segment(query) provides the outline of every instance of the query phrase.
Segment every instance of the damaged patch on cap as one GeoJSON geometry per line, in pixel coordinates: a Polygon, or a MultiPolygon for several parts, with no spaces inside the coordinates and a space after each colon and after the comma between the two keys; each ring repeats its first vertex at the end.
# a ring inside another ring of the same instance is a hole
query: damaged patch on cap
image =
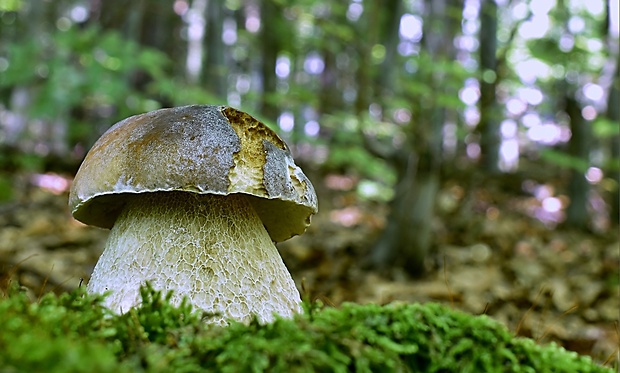
{"type": "Polygon", "coordinates": [[[262,142],[267,142],[282,150],[286,149],[285,143],[270,129],[256,119],[245,113],[229,107],[224,107],[222,110],[223,115],[229,120],[230,125],[239,138],[241,145],[241,150],[233,154],[234,167],[231,168],[228,175],[230,182],[229,192],[243,192],[255,195],[269,196],[270,197],[274,196],[264,182],[265,177],[264,172],[264,168],[268,162],[267,155],[262,142]]]}

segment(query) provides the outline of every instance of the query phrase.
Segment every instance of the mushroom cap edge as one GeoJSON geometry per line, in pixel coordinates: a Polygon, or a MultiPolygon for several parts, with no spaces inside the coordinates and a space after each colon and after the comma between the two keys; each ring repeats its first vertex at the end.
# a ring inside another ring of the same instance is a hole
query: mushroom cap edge
{"type": "Polygon", "coordinates": [[[83,223],[110,229],[129,198],[138,193],[178,191],[191,193],[224,195],[239,193],[247,195],[273,240],[279,242],[302,233],[310,223],[310,217],[318,211],[318,201],[311,182],[294,162],[288,146],[268,127],[248,114],[227,106],[191,105],[153,111],[124,119],[112,126],[95,143],[86,156],[76,175],[70,191],[69,206],[74,217],[83,223]]]}

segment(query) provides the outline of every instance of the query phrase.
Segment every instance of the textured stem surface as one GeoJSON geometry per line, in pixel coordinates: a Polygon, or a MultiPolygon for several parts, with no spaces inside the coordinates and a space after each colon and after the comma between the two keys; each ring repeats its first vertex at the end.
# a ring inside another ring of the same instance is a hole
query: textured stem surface
{"type": "Polygon", "coordinates": [[[113,292],[106,299],[106,305],[117,312],[124,312],[140,303],[139,287],[148,280],[156,289],[174,290],[173,302],[178,304],[185,295],[194,306],[210,312],[219,312],[223,316],[208,321],[220,323],[229,318],[241,321],[249,321],[255,313],[263,323],[273,320],[273,312],[283,316],[291,316],[300,310],[300,296],[294,282],[257,214],[244,195],[217,196],[178,192],[138,193],[122,212],[111,231],[105,249],[94,270],[87,289],[93,293],[113,292]]]}

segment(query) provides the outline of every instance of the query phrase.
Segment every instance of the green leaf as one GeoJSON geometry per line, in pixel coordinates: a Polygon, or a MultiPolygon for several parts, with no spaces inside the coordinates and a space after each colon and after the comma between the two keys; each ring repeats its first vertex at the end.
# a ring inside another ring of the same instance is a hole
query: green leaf
{"type": "Polygon", "coordinates": [[[573,156],[564,152],[552,149],[544,149],[540,151],[540,155],[541,159],[545,160],[555,165],[569,169],[573,169],[585,173],[590,166],[589,161],[578,157],[573,156]]]}
{"type": "Polygon", "coordinates": [[[593,128],[593,132],[596,137],[601,138],[609,138],[620,135],[620,125],[617,121],[613,121],[607,118],[598,118],[592,124],[593,128]]]}
{"type": "Polygon", "coordinates": [[[13,12],[18,11],[22,8],[23,2],[20,0],[0,0],[0,11],[5,12],[13,12]]]}

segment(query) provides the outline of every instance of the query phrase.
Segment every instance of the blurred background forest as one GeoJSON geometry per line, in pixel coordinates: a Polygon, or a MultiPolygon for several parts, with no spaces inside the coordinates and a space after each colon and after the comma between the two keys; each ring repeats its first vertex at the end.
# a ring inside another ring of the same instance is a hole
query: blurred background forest
{"type": "Polygon", "coordinates": [[[66,205],[68,186],[87,150],[109,126],[128,116],[160,108],[190,104],[229,104],[258,117],[285,138],[296,159],[317,188],[320,210],[306,234],[278,245],[299,287],[312,297],[336,305],[342,302],[440,301],[476,314],[486,313],[506,323],[515,333],[558,343],[609,364],[618,348],[619,272],[620,79],[618,0],[298,0],[150,0],[0,0],[0,286],[16,279],[36,297],[46,291],[67,291],[87,279],[102,249],[107,232],[72,221],[66,205]]]}

